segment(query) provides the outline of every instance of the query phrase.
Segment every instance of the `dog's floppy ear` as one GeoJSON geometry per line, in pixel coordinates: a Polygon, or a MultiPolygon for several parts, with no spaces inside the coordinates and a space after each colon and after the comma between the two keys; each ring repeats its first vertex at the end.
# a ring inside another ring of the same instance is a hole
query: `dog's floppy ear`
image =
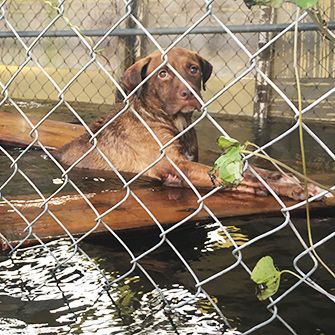
{"type": "Polygon", "coordinates": [[[202,75],[202,80],[203,90],[206,90],[206,85],[205,85],[210,76],[211,76],[213,67],[209,62],[200,56],[198,54],[198,58],[200,63],[202,75]]]}
{"type": "MultiPolygon", "coordinates": [[[[122,79],[122,82],[127,94],[129,94],[132,90],[136,88],[146,76],[147,67],[151,60],[151,57],[148,57],[141,59],[128,68],[125,72],[122,79]]],[[[137,92],[137,94],[139,94],[141,90],[140,88],[137,92]]]]}

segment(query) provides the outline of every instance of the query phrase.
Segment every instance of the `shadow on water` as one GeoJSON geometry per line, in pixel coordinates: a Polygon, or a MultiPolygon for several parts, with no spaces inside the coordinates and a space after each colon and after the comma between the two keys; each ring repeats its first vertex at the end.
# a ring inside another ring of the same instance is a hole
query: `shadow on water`
{"type": "MultiPolygon", "coordinates": [[[[265,304],[257,300],[254,287],[243,267],[237,264],[233,269],[204,284],[205,290],[222,311],[236,331],[228,331],[202,291],[196,299],[179,308],[173,313],[164,313],[164,305],[160,295],[138,266],[132,271],[132,257],[137,257],[160,242],[158,228],[144,234],[130,233],[121,237],[134,255],[129,254],[114,236],[101,241],[86,239],[78,251],[69,241],[60,240],[49,243],[48,248],[40,247],[18,251],[10,258],[6,255],[0,255],[0,334],[199,334],[237,334],[271,318],[265,304]],[[110,287],[105,285],[127,273],[126,277],[110,287]],[[60,263],[56,272],[52,271],[60,263]]],[[[180,227],[167,235],[169,240],[180,253],[200,281],[213,276],[236,262],[233,252],[233,243],[216,223],[200,223],[188,228],[180,227]]],[[[279,313],[300,335],[334,334],[334,304],[324,296],[303,283],[278,304],[279,313]]],[[[161,246],[139,260],[139,264],[159,286],[167,302],[174,304],[188,300],[196,291],[196,281],[185,265],[168,243],[164,242],[161,246]]],[[[242,254],[244,263],[252,268],[260,257],[271,254],[280,269],[293,269],[293,260],[303,249],[291,228],[287,226],[278,232],[265,238],[244,249],[242,254]]],[[[221,115],[217,120],[229,134],[242,142],[249,140],[261,145],[293,126],[284,121],[269,122],[262,128],[249,120],[229,120],[221,115]]],[[[60,172],[35,149],[23,156],[20,167],[36,184],[44,194],[52,194],[59,186],[60,172]]],[[[260,217],[226,219],[222,221],[236,245],[240,245],[278,226],[283,222],[282,218],[260,217]]],[[[335,165],[310,137],[306,137],[307,158],[310,173],[333,175],[335,165]]],[[[299,148],[295,133],[268,149],[270,155],[299,168],[299,148]]],[[[199,126],[200,158],[203,162],[212,162],[218,154],[215,141],[219,133],[206,121],[199,126]]],[[[83,172],[76,172],[72,178],[84,192],[118,188],[121,184],[104,176],[93,176],[83,172]]],[[[334,231],[335,217],[312,217],[314,241],[319,240],[334,231]]],[[[16,176],[3,190],[4,196],[36,193],[22,177],[16,176]]],[[[311,278],[329,292],[334,293],[334,279],[323,268],[318,268],[311,278]]],[[[314,132],[334,150],[334,127],[322,125],[310,125],[314,132]]],[[[330,267],[334,269],[334,238],[317,249],[318,253],[330,267]]],[[[274,321],[254,334],[282,335],[291,333],[278,321],[274,321]]],[[[1,155],[0,160],[0,185],[12,174],[9,160],[1,155]]],[[[277,296],[283,293],[297,281],[293,276],[284,275],[277,296]]],[[[307,236],[305,220],[301,218],[293,218],[294,225],[303,237],[307,236]]],[[[305,272],[313,266],[310,257],[304,257],[298,264],[305,272]]],[[[7,149],[16,158],[22,149],[7,149]]],[[[87,121],[92,117],[89,111],[87,121]]]]}

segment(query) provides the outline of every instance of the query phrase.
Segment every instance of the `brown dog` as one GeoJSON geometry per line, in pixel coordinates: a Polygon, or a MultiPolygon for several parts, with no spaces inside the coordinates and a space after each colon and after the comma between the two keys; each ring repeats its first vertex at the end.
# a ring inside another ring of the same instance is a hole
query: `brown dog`
{"type": "MultiPolygon", "coordinates": [[[[97,147],[93,148],[93,143],[89,134],[83,135],[60,149],[57,155],[62,163],[69,166],[81,158],[75,167],[99,170],[111,170],[111,166],[103,156],[107,158],[118,171],[137,173],[145,171],[143,175],[158,179],[168,185],[181,186],[188,185],[171,161],[176,165],[195,187],[202,188],[210,188],[214,186],[209,174],[210,167],[196,162],[198,158],[198,149],[196,133],[192,127],[183,135],[170,143],[166,150],[161,150],[163,146],[190,125],[193,112],[200,109],[200,104],[191,91],[173,72],[169,67],[163,66],[132,95],[128,108],[122,113],[115,117],[126,105],[122,103],[115,104],[109,117],[98,121],[90,127],[94,134],[98,132],[96,137],[97,147]],[[154,136],[148,131],[147,127],[152,130],[154,136]]],[[[212,65],[196,53],[180,48],[174,48],[168,54],[168,62],[187,82],[194,91],[200,97],[201,85],[203,89],[212,72],[212,65]]],[[[127,94],[131,93],[138,85],[162,64],[161,52],[155,52],[140,60],[126,70],[123,79],[123,84],[127,94]]],[[[303,199],[303,188],[291,179],[276,172],[257,169],[274,191],[281,195],[288,196],[295,199],[303,199]]],[[[266,188],[248,171],[242,183],[238,188],[240,191],[258,194],[267,194],[266,188]]]]}

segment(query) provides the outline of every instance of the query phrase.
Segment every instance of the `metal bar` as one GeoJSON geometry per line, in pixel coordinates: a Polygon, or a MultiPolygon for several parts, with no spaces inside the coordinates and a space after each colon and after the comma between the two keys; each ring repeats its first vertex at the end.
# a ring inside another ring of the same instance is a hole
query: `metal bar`
{"type": "MultiPolygon", "coordinates": [[[[251,25],[226,25],[233,33],[249,33],[272,32],[279,32],[286,28],[289,24],[264,24],[260,25],[255,24],[251,25]]],[[[152,28],[147,30],[153,35],[176,35],[183,34],[187,29],[183,27],[178,27],[174,28],[152,28]]],[[[125,37],[135,35],[146,35],[141,29],[130,28],[132,29],[116,29],[109,34],[112,36],[125,37]]],[[[197,27],[188,34],[211,34],[226,33],[221,27],[197,27]]],[[[71,30],[63,30],[59,31],[48,31],[41,37],[76,37],[77,35],[71,30]]],[[[93,29],[91,30],[82,30],[83,35],[93,37],[103,37],[107,30],[97,29],[93,29]]],[[[319,31],[318,26],[313,23],[301,23],[299,26],[299,31],[319,31]]],[[[22,38],[37,37],[40,33],[40,31],[18,31],[19,36],[22,38]]],[[[0,34],[0,38],[11,38],[15,37],[14,33],[10,31],[6,32],[2,31],[0,34]]],[[[327,26],[329,30],[335,30],[335,21],[330,21],[327,26]]],[[[293,32],[293,28],[289,30],[293,32]]]]}
{"type": "MultiPolygon", "coordinates": [[[[271,90],[270,86],[261,76],[257,70],[255,76],[255,91],[254,102],[253,117],[258,121],[260,128],[263,123],[264,119],[266,119],[268,115],[270,108],[270,98],[271,90]]],[[[261,53],[258,57],[258,67],[266,76],[271,77],[271,68],[273,53],[273,48],[266,48],[266,51],[261,53]]],[[[268,24],[272,25],[275,21],[276,13],[272,7],[261,7],[260,10],[260,15],[259,20],[264,24],[268,24]]],[[[266,32],[262,32],[258,34],[258,49],[260,49],[269,43],[273,36],[273,33],[266,32]]]]}

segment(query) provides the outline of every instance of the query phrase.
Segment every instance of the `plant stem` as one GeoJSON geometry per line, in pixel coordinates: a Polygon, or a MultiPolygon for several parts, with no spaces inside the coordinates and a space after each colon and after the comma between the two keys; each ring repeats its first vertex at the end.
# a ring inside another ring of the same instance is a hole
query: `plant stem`
{"type": "MultiPolygon", "coordinates": [[[[296,19],[294,34],[294,59],[293,64],[296,82],[298,99],[298,109],[299,113],[298,117],[300,146],[302,166],[304,178],[304,189],[306,200],[308,197],[308,190],[306,181],[307,179],[307,172],[305,152],[303,132],[302,107],[302,98],[300,80],[298,64],[298,58],[297,54],[298,44],[298,19],[300,12],[299,8],[297,8],[296,19]]],[[[312,233],[309,202],[306,202],[306,220],[308,236],[309,243],[311,247],[314,245],[312,233]]],[[[335,279],[335,274],[320,257],[317,253],[313,247],[312,252],[316,258],[335,279]]]]}
{"type": "Polygon", "coordinates": [[[320,184],[319,182],[315,181],[309,177],[304,175],[282,162],[266,155],[258,153],[254,153],[253,151],[245,149],[241,149],[241,153],[248,154],[252,154],[257,157],[264,159],[285,169],[287,170],[298,177],[307,182],[307,181],[329,192],[333,193],[335,192],[329,189],[324,185],[320,184]]]}
{"type": "Polygon", "coordinates": [[[280,270],[280,275],[281,275],[285,273],[287,273],[293,276],[294,276],[300,280],[304,279],[296,273],[290,270],[282,270],[281,272],[280,270]]]}

